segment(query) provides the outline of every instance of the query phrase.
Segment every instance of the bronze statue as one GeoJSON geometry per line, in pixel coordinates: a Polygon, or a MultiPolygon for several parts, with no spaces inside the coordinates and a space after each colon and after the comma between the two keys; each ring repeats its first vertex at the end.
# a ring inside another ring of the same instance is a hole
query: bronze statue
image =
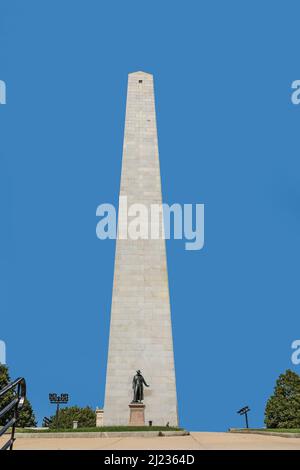
{"type": "Polygon", "coordinates": [[[136,370],[136,374],[133,378],[132,386],[133,390],[133,398],[132,403],[140,403],[142,402],[144,398],[143,385],[147,386],[145,387],[149,387],[149,386],[142,375],[140,370],[136,370]]]}

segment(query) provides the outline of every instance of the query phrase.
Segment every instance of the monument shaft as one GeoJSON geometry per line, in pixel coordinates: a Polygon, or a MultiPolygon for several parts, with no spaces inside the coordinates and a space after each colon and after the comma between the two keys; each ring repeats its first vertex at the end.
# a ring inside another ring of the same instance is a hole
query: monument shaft
{"type": "MultiPolygon", "coordinates": [[[[144,390],[145,417],[146,424],[151,420],[154,425],[178,425],[175,375],[169,293],[165,241],[161,236],[160,239],[117,239],[116,249],[109,345],[104,412],[104,425],[129,425],[129,404],[132,400],[132,377],[139,368],[150,386],[144,390]]],[[[128,207],[132,204],[144,204],[150,212],[150,204],[162,204],[161,185],[153,81],[152,75],[141,72],[128,74],[128,84],[120,195],[127,196],[128,207]]],[[[119,210],[118,233],[124,229],[119,210]]]]}

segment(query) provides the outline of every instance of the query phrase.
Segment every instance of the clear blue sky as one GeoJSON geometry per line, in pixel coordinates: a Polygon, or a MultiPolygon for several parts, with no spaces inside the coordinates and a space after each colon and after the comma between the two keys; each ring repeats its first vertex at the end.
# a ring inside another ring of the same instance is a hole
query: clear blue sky
{"type": "Polygon", "coordinates": [[[96,207],[103,202],[117,203],[120,176],[127,76],[129,72],[143,70],[154,74],[164,202],[169,203],[204,203],[206,208],[205,248],[200,251],[184,251],[184,241],[169,241],[167,245],[180,421],[182,425],[194,430],[222,430],[244,423],[235,411],[247,403],[251,408],[250,425],[262,426],[265,402],[279,373],[290,367],[300,373],[300,368],[291,364],[291,342],[299,337],[300,196],[299,151],[300,108],[291,104],[290,82],[300,78],[299,45],[299,2],[245,1],[162,1],[0,0],[0,78],[7,83],[7,106],[0,106],[0,203],[1,207],[0,256],[0,338],[7,342],[7,358],[12,376],[26,376],[29,395],[39,420],[55,411],[48,403],[48,392],[69,392],[72,404],[103,406],[115,243],[96,239],[96,207]]]}

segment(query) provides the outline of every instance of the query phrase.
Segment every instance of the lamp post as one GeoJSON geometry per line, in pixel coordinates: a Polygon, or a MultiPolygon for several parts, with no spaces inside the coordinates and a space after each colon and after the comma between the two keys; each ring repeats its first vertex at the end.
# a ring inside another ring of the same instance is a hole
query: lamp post
{"type": "Polygon", "coordinates": [[[237,411],[238,414],[242,416],[243,415],[245,415],[246,426],[247,430],[249,428],[248,421],[248,416],[247,414],[250,410],[251,409],[247,406],[244,407],[237,411]]]}
{"type": "Polygon", "coordinates": [[[60,396],[55,393],[50,393],[49,396],[49,400],[51,404],[56,404],[56,427],[58,430],[59,412],[59,408],[60,404],[64,404],[68,403],[69,397],[69,395],[65,393],[60,395],[60,396]]]}

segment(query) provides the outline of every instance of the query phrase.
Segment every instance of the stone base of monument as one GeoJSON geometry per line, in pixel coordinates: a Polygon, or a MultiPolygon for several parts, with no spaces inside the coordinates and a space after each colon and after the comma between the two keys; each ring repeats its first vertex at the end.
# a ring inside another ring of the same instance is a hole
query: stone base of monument
{"type": "Polygon", "coordinates": [[[145,414],[144,409],[145,411],[145,405],[142,403],[130,403],[129,405],[130,413],[129,422],[129,426],[145,426],[145,414]]]}

